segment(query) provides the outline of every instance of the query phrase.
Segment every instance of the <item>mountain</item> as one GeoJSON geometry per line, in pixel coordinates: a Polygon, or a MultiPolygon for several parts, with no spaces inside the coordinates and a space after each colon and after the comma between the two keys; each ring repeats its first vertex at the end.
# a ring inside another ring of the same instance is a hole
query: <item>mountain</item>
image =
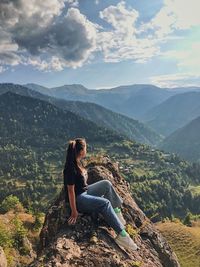
{"type": "Polygon", "coordinates": [[[200,87],[198,86],[189,86],[185,87],[177,87],[169,89],[172,90],[176,92],[176,93],[180,93],[193,92],[200,92],[200,87]]]}
{"type": "Polygon", "coordinates": [[[53,92],[52,94],[51,89],[43,86],[30,83],[26,85],[22,85],[25,87],[30,89],[34,91],[36,91],[42,94],[46,95],[53,96],[53,92]]]}
{"type": "Polygon", "coordinates": [[[165,151],[174,152],[178,154],[182,157],[188,160],[193,161],[199,161],[200,163],[200,116],[199,116],[188,124],[172,133],[171,135],[164,139],[162,143],[158,146],[165,151]]]}
{"type": "Polygon", "coordinates": [[[22,96],[8,92],[0,95],[0,201],[6,196],[10,194],[18,195],[25,205],[33,210],[46,210],[46,217],[40,240],[41,247],[39,251],[42,255],[34,262],[32,266],[55,266],[61,264],[76,266],[88,262],[92,265],[107,266],[179,266],[177,259],[166,241],[132,199],[133,195],[138,204],[151,219],[161,219],[175,215],[181,216],[189,209],[195,213],[199,208],[199,195],[190,192],[199,191],[200,177],[200,166],[184,161],[174,154],[165,153],[134,141],[128,140],[115,132],[91,122],[76,114],[41,100],[26,96],[22,96]],[[66,219],[69,215],[69,211],[63,201],[63,194],[60,190],[62,186],[62,170],[66,145],[67,140],[78,136],[84,136],[88,142],[89,162],[89,177],[95,181],[106,177],[110,179],[125,201],[123,207],[124,216],[128,223],[127,230],[135,239],[140,248],[137,252],[130,254],[119,249],[115,244],[112,237],[112,233],[102,218],[92,217],[83,214],[75,227],[66,225],[66,219]],[[98,151],[108,155],[117,160],[115,169],[110,161],[100,161],[98,151]],[[93,153],[98,155],[94,161],[93,153]]]}
{"type": "Polygon", "coordinates": [[[155,145],[163,139],[161,135],[157,134],[154,130],[142,123],[138,121],[116,112],[114,112],[97,104],[87,102],[75,101],[63,101],[54,99],[52,102],[57,106],[70,111],[96,123],[97,125],[105,127],[113,130],[123,135],[129,139],[142,143],[151,145],[155,145]]]}
{"type": "Polygon", "coordinates": [[[104,156],[98,163],[92,162],[87,166],[88,172],[88,185],[105,178],[109,179],[123,200],[122,211],[127,222],[127,230],[138,246],[139,250],[132,252],[126,251],[117,246],[114,240],[115,234],[109,229],[109,225],[96,213],[91,215],[87,214],[80,215],[75,225],[71,226],[66,223],[70,215],[70,206],[65,204],[63,190],[58,194],[47,210],[43,227],[40,233],[40,242],[38,248],[38,256],[36,260],[28,266],[30,267],[49,266],[57,266],[61,264],[64,266],[97,266],[102,267],[107,266],[124,267],[129,266],[176,267],[180,266],[176,256],[166,241],[155,227],[153,223],[148,219],[135,202],[132,197],[126,182],[120,174],[117,165],[104,156]]]}
{"type": "Polygon", "coordinates": [[[24,86],[28,88],[36,91],[40,93],[45,94],[50,96],[68,100],[82,100],[80,101],[86,100],[87,95],[88,93],[88,89],[83,86],[79,84],[66,85],[61,87],[49,88],[39,85],[31,83],[29,84],[25,84],[24,86]]]}
{"type": "Polygon", "coordinates": [[[145,144],[141,144],[130,140],[106,128],[100,127],[78,115],[58,108],[51,104],[40,100],[18,95],[9,92],[0,96],[0,119],[1,123],[0,132],[0,201],[10,194],[17,195],[26,207],[32,206],[35,209],[45,210],[49,202],[59,191],[62,184],[62,171],[65,158],[65,152],[68,140],[75,137],[82,136],[86,138],[88,145],[88,154],[86,161],[93,157],[105,154],[118,161],[120,165],[120,169],[126,179],[131,184],[131,189],[137,202],[142,208],[148,216],[155,216],[154,221],[167,217],[171,217],[173,213],[179,216],[184,216],[187,208],[193,212],[197,212],[197,206],[193,203],[198,203],[197,197],[186,193],[190,186],[197,187],[200,183],[200,167],[196,167],[189,163],[179,158],[174,154],[166,154],[145,144]]]}
{"type": "Polygon", "coordinates": [[[24,145],[28,145],[32,144],[35,146],[47,145],[46,140],[43,144],[43,137],[48,136],[48,146],[57,134],[58,129],[63,132],[59,133],[60,140],[56,139],[56,146],[62,145],[66,137],[71,138],[80,134],[91,140],[91,142],[100,141],[106,141],[105,136],[108,138],[119,138],[119,135],[108,129],[98,126],[94,123],[83,118],[69,111],[64,111],[45,101],[23,96],[9,92],[8,92],[0,96],[1,131],[2,142],[6,143],[7,139],[16,136],[22,135],[26,137],[21,140],[24,145]],[[40,135],[40,138],[34,138],[34,134],[37,134],[37,130],[40,135]],[[10,135],[6,134],[8,130],[10,130],[10,135]]]}
{"type": "Polygon", "coordinates": [[[89,144],[87,149],[92,152],[95,146],[109,145],[113,142],[121,142],[125,138],[115,132],[99,126],[94,123],[83,118],[69,111],[64,111],[47,102],[24,96],[8,92],[0,96],[0,152],[1,157],[0,168],[0,201],[11,192],[23,199],[28,199],[32,198],[32,201],[36,201],[41,206],[46,204],[59,187],[59,183],[54,179],[58,179],[58,174],[63,167],[67,140],[77,137],[84,137],[89,144]],[[42,205],[38,200],[43,198],[42,205]],[[48,192],[48,194],[43,193],[48,192]]]}
{"type": "Polygon", "coordinates": [[[26,84],[25,86],[29,88],[48,95],[51,96],[67,100],[77,100],[87,102],[92,102],[100,105],[113,111],[144,122],[147,120],[146,118],[150,110],[165,101],[169,98],[175,95],[184,93],[195,92],[200,92],[200,87],[183,87],[170,89],[168,88],[160,88],[152,85],[144,84],[139,84],[123,86],[119,86],[114,88],[106,89],[88,89],[80,84],[65,85],[53,88],[46,88],[36,84],[26,84]]]}
{"type": "Polygon", "coordinates": [[[9,83],[0,83],[0,95],[1,95],[9,91],[14,93],[17,94],[32,97],[34,98],[47,99],[46,95],[44,95],[34,90],[32,90],[23,86],[17,84],[9,83]]]}
{"type": "Polygon", "coordinates": [[[44,91],[38,89],[39,93],[33,90],[20,85],[10,84],[0,84],[0,95],[8,91],[22,95],[27,96],[31,96],[40,100],[44,100],[64,110],[73,112],[86,119],[92,121],[102,127],[106,127],[119,133],[125,136],[130,139],[135,141],[152,145],[159,143],[163,138],[152,129],[144,124],[138,121],[125,116],[119,113],[114,112],[99,105],[92,103],[88,102],[74,101],[69,101],[58,99],[52,96],[43,95],[44,91]]]}
{"type": "Polygon", "coordinates": [[[165,101],[157,106],[148,111],[145,116],[145,122],[159,133],[165,136],[167,136],[179,128],[181,128],[192,120],[200,115],[200,92],[188,92],[186,93],[178,94],[169,98],[165,101]]]}
{"type": "MultiPolygon", "coordinates": [[[[145,112],[146,111],[156,105],[157,105],[176,93],[174,90],[162,89],[152,85],[138,84],[126,86],[121,86],[109,89],[88,89],[83,86],[78,84],[72,85],[66,85],[58,87],[52,88],[46,88],[46,94],[59,98],[67,100],[76,100],[96,103],[113,111],[117,112],[135,119],[140,119],[145,112]]],[[[36,91],[45,93],[44,88],[43,87],[41,92],[41,86],[34,84],[26,84],[25,86],[36,91]]]]}
{"type": "Polygon", "coordinates": [[[132,92],[128,99],[125,102],[123,108],[123,112],[131,117],[135,117],[139,119],[143,119],[143,117],[144,113],[153,107],[161,103],[169,97],[174,94],[174,91],[171,91],[159,88],[155,86],[148,85],[144,85],[142,86],[141,86],[140,90],[132,92]]]}

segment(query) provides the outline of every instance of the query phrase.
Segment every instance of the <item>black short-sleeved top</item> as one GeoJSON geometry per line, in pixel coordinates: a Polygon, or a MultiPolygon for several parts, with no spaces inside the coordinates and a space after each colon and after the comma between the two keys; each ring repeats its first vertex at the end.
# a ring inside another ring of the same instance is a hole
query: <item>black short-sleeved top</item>
{"type": "Polygon", "coordinates": [[[88,186],[87,181],[87,172],[84,174],[78,174],[74,172],[76,171],[65,169],[63,171],[64,184],[65,198],[66,203],[67,202],[69,202],[68,193],[67,185],[75,185],[75,194],[76,196],[86,191],[88,186]]]}

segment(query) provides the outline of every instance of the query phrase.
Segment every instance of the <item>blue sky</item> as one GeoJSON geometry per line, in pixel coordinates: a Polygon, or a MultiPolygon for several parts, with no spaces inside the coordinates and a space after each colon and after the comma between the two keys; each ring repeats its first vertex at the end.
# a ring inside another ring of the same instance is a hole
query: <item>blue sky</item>
{"type": "Polygon", "coordinates": [[[199,14],[200,6],[199,0],[184,1],[180,0],[133,0],[121,1],[115,0],[111,1],[85,0],[47,0],[42,2],[38,0],[5,0],[0,6],[0,82],[10,82],[22,84],[29,83],[35,83],[49,87],[59,86],[65,84],[81,84],[91,89],[100,88],[109,88],[121,85],[144,83],[152,84],[162,87],[191,86],[200,86],[200,18],[199,14]]]}

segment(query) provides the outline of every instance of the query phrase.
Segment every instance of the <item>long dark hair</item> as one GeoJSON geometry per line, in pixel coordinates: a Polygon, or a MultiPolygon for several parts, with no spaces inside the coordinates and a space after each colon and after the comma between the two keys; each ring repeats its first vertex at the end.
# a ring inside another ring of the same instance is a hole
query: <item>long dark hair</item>
{"type": "Polygon", "coordinates": [[[63,173],[65,170],[81,174],[82,174],[85,169],[82,163],[78,161],[77,162],[77,157],[79,154],[81,150],[83,150],[86,145],[86,141],[85,138],[76,138],[73,140],[69,140],[68,145],[66,157],[66,161],[65,163],[63,173]]]}

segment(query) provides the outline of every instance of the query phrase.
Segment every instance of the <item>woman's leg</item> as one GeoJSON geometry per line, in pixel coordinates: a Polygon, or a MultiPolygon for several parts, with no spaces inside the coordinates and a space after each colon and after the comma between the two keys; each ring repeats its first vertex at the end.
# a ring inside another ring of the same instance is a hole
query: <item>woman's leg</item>
{"type": "Polygon", "coordinates": [[[98,212],[102,214],[105,220],[118,234],[124,229],[124,225],[121,223],[112,206],[110,201],[107,199],[102,197],[90,195],[85,192],[76,197],[76,201],[77,207],[78,212],[90,212],[88,213],[94,212],[98,212]]]}
{"type": "Polygon", "coordinates": [[[121,207],[121,206],[123,202],[122,198],[117,193],[112,185],[112,183],[108,180],[102,180],[88,186],[87,194],[95,196],[99,196],[99,197],[103,196],[107,199],[110,200],[111,204],[113,208],[121,207]]]}

